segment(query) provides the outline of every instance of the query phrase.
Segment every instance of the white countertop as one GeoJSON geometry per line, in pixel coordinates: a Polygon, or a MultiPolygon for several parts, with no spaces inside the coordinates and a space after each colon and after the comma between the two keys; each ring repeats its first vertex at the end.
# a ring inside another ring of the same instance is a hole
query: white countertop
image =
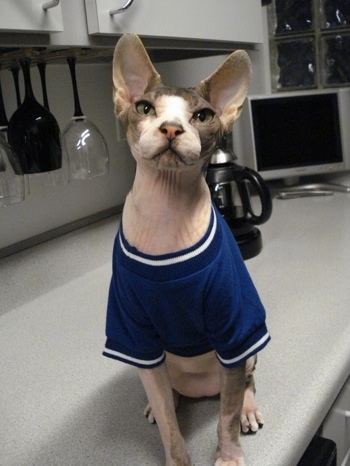
{"type": "MultiPolygon", "coordinates": [[[[0,261],[0,420],[0,466],[28,466],[73,465],[96,466],[163,465],[164,457],[156,426],[147,424],[142,414],[146,400],[135,369],[101,356],[104,340],[105,309],[111,269],[110,256],[118,219],[111,218],[7,258],[0,261]]],[[[272,219],[260,227],[263,237],[264,248],[260,255],[248,261],[247,265],[267,309],[269,329],[273,339],[260,356],[257,371],[257,399],[267,424],[255,435],[241,437],[249,466],[295,466],[350,373],[350,297],[349,274],[350,252],[350,194],[335,193],[332,197],[304,198],[285,201],[274,200],[272,219]]],[[[183,400],[177,414],[195,466],[212,466],[216,445],[216,428],[219,399],[183,400]]]]}

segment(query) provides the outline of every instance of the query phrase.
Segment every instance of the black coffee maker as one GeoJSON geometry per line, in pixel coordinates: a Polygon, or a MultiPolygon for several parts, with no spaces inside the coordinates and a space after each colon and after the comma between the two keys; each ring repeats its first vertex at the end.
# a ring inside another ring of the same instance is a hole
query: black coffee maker
{"type": "Polygon", "coordinates": [[[272,200],[270,192],[265,182],[259,174],[252,169],[235,164],[237,157],[223,145],[215,151],[210,160],[207,170],[206,180],[210,190],[212,199],[218,208],[221,214],[227,222],[236,240],[241,252],[243,259],[249,259],[259,254],[262,248],[262,241],[261,232],[254,226],[265,223],[270,217],[272,212],[272,200]],[[258,207],[259,213],[255,213],[252,203],[252,198],[254,201],[254,194],[257,194],[258,207]]]}

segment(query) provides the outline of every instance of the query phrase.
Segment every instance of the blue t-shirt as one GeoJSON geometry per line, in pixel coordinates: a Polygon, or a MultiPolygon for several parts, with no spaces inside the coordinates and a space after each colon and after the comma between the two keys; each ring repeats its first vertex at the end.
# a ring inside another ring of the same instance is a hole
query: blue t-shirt
{"type": "Polygon", "coordinates": [[[240,364],[263,348],[268,342],[270,338],[265,322],[265,311],[242,258],[235,240],[225,221],[213,205],[210,224],[204,237],[192,247],[175,253],[155,256],[144,254],[128,244],[124,236],[121,223],[115,242],[113,254],[113,271],[108,298],[106,332],[107,340],[103,355],[143,368],[153,368],[165,361],[165,351],[181,356],[188,357],[197,356],[215,350],[218,360],[226,367],[232,367],[240,364]]]}

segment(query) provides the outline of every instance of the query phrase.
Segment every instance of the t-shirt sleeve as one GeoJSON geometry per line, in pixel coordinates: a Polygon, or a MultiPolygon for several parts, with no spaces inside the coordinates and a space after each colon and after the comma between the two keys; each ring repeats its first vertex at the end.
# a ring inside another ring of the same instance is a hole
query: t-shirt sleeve
{"type": "Polygon", "coordinates": [[[233,367],[239,365],[258,352],[267,344],[270,338],[265,322],[266,318],[265,310],[247,270],[242,262],[238,259],[239,273],[237,269],[237,257],[235,261],[222,261],[220,269],[213,272],[213,281],[207,300],[205,312],[206,327],[209,340],[221,364],[227,367],[233,367]]]}
{"type": "MultiPolygon", "coordinates": [[[[128,281],[126,277],[121,281],[117,273],[113,275],[110,286],[107,309],[106,332],[107,339],[103,354],[108,357],[142,368],[153,368],[163,363],[165,359],[165,354],[162,342],[154,327],[149,320],[148,316],[142,312],[143,307],[139,301],[142,300],[142,293],[133,293],[137,287],[127,287],[128,281]]],[[[123,271],[126,275],[128,271],[123,271]]]]}

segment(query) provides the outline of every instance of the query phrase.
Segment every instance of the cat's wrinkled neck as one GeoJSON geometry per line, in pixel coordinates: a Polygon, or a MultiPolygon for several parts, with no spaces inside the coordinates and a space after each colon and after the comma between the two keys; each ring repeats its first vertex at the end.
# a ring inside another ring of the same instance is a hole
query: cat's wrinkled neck
{"type": "Polygon", "coordinates": [[[126,201],[123,214],[123,223],[124,233],[128,241],[142,252],[150,254],[161,254],[173,252],[189,247],[199,241],[206,231],[209,223],[211,208],[210,194],[201,169],[171,170],[146,169],[138,164],[132,190],[129,194],[126,201]]]}
{"type": "Polygon", "coordinates": [[[138,205],[144,204],[147,198],[153,199],[153,203],[161,205],[162,204],[166,207],[171,208],[173,204],[178,208],[188,208],[191,204],[195,205],[203,197],[203,188],[206,192],[207,188],[201,168],[193,168],[174,170],[160,170],[156,168],[145,168],[138,164],[131,194],[138,205]]]}

